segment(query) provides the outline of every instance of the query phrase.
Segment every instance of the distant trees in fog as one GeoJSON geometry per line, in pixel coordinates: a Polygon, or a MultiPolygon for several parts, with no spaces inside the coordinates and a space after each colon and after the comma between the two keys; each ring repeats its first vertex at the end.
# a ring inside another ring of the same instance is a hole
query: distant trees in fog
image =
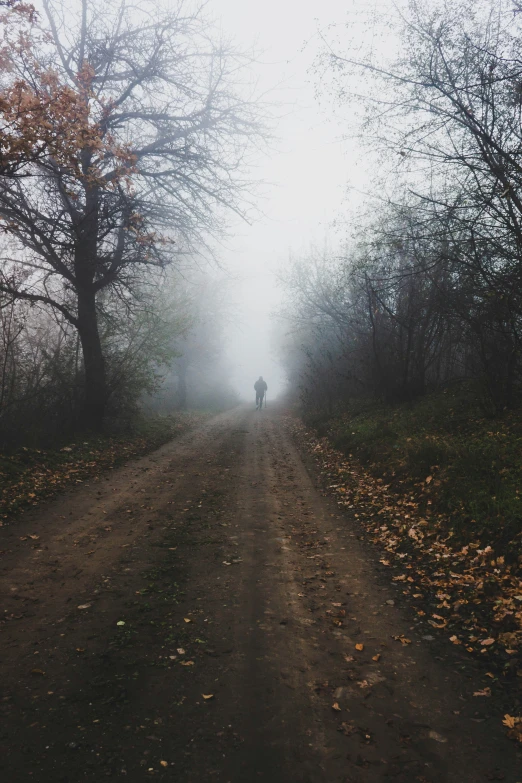
{"type": "Polygon", "coordinates": [[[162,373],[162,382],[155,392],[147,397],[146,404],[150,409],[164,413],[191,408],[215,411],[233,407],[238,403],[238,396],[230,384],[231,370],[225,355],[225,330],[230,317],[230,291],[227,279],[207,270],[193,270],[188,276],[173,278],[172,285],[174,311],[182,315],[178,330],[173,330],[171,339],[172,357],[162,373]]]}

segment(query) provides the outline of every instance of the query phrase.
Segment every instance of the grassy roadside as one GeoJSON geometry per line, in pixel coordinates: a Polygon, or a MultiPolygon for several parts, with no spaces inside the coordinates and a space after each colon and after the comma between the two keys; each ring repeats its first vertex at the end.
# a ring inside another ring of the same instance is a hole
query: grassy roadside
{"type": "Polygon", "coordinates": [[[164,443],[185,433],[207,418],[209,414],[190,412],[181,412],[174,415],[153,417],[140,421],[134,432],[126,436],[110,437],[95,437],[86,439],[82,437],[60,448],[54,449],[21,448],[10,454],[0,452],[0,526],[9,521],[19,512],[54,496],[65,488],[78,484],[89,478],[113,469],[130,459],[139,457],[157,448],[164,443]]]}
{"type": "Polygon", "coordinates": [[[459,542],[465,544],[472,540],[479,540],[495,547],[513,561],[521,554],[522,546],[522,412],[510,412],[500,419],[485,418],[478,401],[470,388],[456,387],[439,394],[426,397],[415,404],[390,407],[374,406],[354,406],[331,420],[310,417],[306,423],[328,437],[330,442],[345,455],[356,458],[373,477],[383,479],[392,489],[402,494],[411,493],[419,505],[419,512],[428,519],[432,518],[459,542]]]}

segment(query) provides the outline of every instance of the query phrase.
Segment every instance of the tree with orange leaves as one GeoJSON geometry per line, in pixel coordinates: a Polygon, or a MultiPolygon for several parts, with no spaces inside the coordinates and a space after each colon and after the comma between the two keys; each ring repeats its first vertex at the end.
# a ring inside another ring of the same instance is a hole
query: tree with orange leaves
{"type": "Polygon", "coordinates": [[[189,8],[183,1],[168,12],[149,2],[128,7],[124,0],[80,0],[72,7],[63,0],[44,0],[44,13],[39,18],[31,7],[15,3],[5,8],[0,19],[2,33],[0,89],[0,223],[7,241],[0,279],[1,292],[54,309],[77,328],[84,360],[84,426],[100,429],[109,396],[99,325],[101,307],[112,296],[127,306],[137,285],[150,270],[160,269],[192,250],[210,233],[222,230],[224,208],[243,214],[242,165],[251,142],[260,138],[260,109],[250,98],[246,67],[250,59],[217,38],[201,7],[189,8]]]}

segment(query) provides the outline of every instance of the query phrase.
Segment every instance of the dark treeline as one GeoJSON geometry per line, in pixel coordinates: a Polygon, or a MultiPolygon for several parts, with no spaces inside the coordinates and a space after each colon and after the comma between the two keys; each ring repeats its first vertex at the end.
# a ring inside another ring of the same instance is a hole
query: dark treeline
{"type": "Polygon", "coordinates": [[[389,175],[376,209],[355,228],[356,238],[340,253],[311,251],[307,257],[295,261],[285,279],[288,301],[286,313],[294,325],[286,345],[287,362],[295,385],[299,386],[308,409],[332,411],[349,398],[367,398],[388,402],[408,401],[457,381],[472,381],[479,391],[484,411],[494,415],[520,404],[522,397],[522,58],[522,15],[516,3],[463,2],[411,2],[396,32],[401,54],[394,63],[377,63],[369,57],[328,49],[318,67],[323,75],[331,73],[337,101],[347,101],[353,80],[366,85],[366,119],[362,134],[371,148],[377,149],[389,175]],[[393,198],[384,196],[392,182],[393,198]]]}

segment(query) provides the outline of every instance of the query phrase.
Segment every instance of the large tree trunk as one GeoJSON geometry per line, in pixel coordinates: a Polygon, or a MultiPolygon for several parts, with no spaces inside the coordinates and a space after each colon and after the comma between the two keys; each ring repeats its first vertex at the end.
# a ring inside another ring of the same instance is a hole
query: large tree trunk
{"type": "MultiPolygon", "coordinates": [[[[98,431],[102,429],[106,405],[108,397],[104,359],[98,325],[98,316],[96,306],[96,296],[95,275],[97,258],[100,202],[98,186],[86,186],[86,199],[84,217],[78,227],[78,237],[75,254],[75,265],[77,304],[77,324],[82,348],[85,378],[84,389],[84,409],[81,423],[88,429],[98,431]]],[[[87,148],[82,151],[82,166],[85,173],[89,172],[93,152],[87,148]]]]}
{"type": "Polygon", "coordinates": [[[95,293],[91,290],[84,290],[78,289],[78,328],[82,349],[85,375],[84,396],[84,407],[82,419],[82,423],[86,428],[98,431],[102,429],[107,397],[105,366],[98,326],[96,308],[95,293]]]}

